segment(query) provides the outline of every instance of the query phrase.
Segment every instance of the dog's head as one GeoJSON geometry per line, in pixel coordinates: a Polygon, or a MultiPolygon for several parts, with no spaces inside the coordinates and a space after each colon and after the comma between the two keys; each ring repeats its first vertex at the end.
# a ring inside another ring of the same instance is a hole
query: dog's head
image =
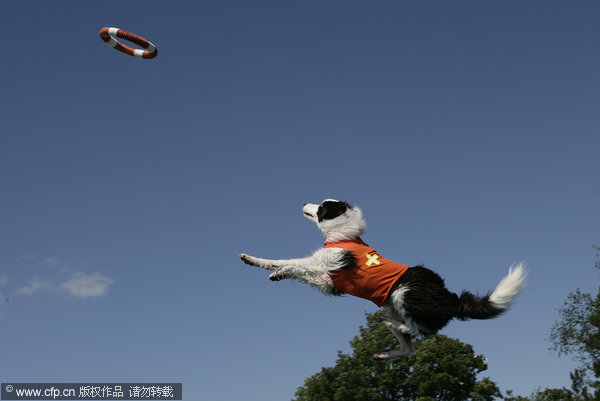
{"type": "Polygon", "coordinates": [[[366,224],[362,216],[361,210],[356,206],[352,206],[345,202],[332,199],[326,199],[320,204],[305,203],[303,207],[303,213],[305,217],[314,222],[325,236],[327,241],[331,242],[355,239],[359,237],[363,234],[366,228],[366,224]]]}

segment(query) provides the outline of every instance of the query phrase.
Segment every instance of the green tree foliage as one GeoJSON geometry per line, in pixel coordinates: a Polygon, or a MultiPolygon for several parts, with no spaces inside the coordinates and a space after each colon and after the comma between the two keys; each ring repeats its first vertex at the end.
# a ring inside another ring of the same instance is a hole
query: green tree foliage
{"type": "Polygon", "coordinates": [[[563,388],[561,389],[546,389],[543,391],[539,391],[535,393],[532,397],[532,401],[575,401],[576,399],[572,391],[567,389],[563,388]]]}
{"type": "MultiPolygon", "coordinates": [[[[580,367],[570,374],[572,384],[570,388],[537,390],[528,398],[517,396],[513,396],[511,391],[507,391],[504,401],[600,401],[600,288],[596,296],[577,290],[569,294],[566,301],[559,310],[560,320],[556,322],[552,328],[549,339],[552,344],[551,348],[561,355],[570,355],[580,362],[580,367]]],[[[600,260],[595,263],[596,268],[600,269],[600,260]]],[[[595,249],[600,251],[599,246],[595,249]]]]}
{"type": "Polygon", "coordinates": [[[520,396],[513,396],[513,394],[512,390],[508,390],[506,395],[503,398],[504,401],[531,401],[531,399],[529,398],[524,397],[520,396]]]}
{"type": "Polygon", "coordinates": [[[398,346],[397,341],[389,331],[379,321],[380,312],[367,315],[367,327],[360,327],[360,333],[349,342],[353,350],[351,355],[338,352],[338,358],[334,367],[323,368],[320,372],[306,379],[303,387],[298,388],[295,401],[455,401],[490,401],[501,394],[498,388],[488,377],[478,381],[477,374],[487,369],[486,360],[480,355],[475,355],[471,346],[442,335],[437,335],[416,342],[417,353],[413,356],[386,362],[374,361],[371,356],[375,353],[393,349],[398,346]]]}
{"type": "MultiPolygon", "coordinates": [[[[566,390],[556,390],[556,391],[567,391],[573,400],[600,400],[600,289],[595,296],[577,289],[569,295],[566,301],[559,310],[560,320],[553,325],[549,339],[552,343],[552,349],[557,351],[561,355],[571,355],[581,363],[579,368],[571,373],[572,391],[566,390]]],[[[542,401],[560,399],[559,398],[541,398],[542,401]]],[[[600,269],[600,259],[596,264],[596,268],[600,269]]],[[[560,398],[565,401],[569,398],[560,398]]],[[[595,248],[600,251],[600,247],[595,248]]],[[[555,390],[545,390],[550,392],[555,390]]]]}
{"type": "Polygon", "coordinates": [[[512,391],[507,391],[506,396],[502,399],[505,401],[579,401],[579,398],[574,398],[574,395],[571,390],[563,388],[564,389],[546,389],[543,391],[538,390],[533,393],[529,398],[520,396],[513,396],[512,391]]]}

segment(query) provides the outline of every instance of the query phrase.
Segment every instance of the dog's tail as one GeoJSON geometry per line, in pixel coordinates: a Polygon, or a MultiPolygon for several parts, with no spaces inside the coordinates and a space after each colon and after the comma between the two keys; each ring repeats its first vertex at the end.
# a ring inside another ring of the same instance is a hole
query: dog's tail
{"type": "Polygon", "coordinates": [[[488,319],[496,317],[508,309],[512,301],[524,287],[527,272],[525,268],[525,263],[522,262],[510,267],[508,275],[504,277],[493,292],[482,297],[474,295],[466,291],[461,294],[459,298],[457,312],[457,318],[462,320],[471,319],[488,319]]]}

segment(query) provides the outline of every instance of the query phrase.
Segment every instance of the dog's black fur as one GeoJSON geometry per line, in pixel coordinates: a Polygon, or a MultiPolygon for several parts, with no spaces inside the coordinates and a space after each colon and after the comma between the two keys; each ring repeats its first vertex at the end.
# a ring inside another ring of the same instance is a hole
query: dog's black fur
{"type": "Polygon", "coordinates": [[[351,206],[347,202],[331,201],[324,201],[319,207],[317,213],[317,217],[319,222],[326,220],[330,220],[340,216],[346,212],[351,206]]]}
{"type": "Polygon", "coordinates": [[[398,280],[394,285],[394,289],[402,285],[408,288],[403,298],[406,313],[420,326],[422,335],[431,335],[436,333],[444,327],[454,318],[461,320],[476,319],[489,319],[502,314],[506,310],[493,307],[488,301],[489,293],[482,297],[464,290],[460,296],[446,289],[444,280],[436,273],[421,265],[409,268],[398,280]]]}

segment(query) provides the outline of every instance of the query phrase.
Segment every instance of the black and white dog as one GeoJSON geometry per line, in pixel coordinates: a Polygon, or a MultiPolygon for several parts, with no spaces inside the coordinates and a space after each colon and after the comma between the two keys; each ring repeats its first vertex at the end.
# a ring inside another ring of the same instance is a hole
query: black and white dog
{"type": "Polygon", "coordinates": [[[371,300],[386,310],[382,323],[389,328],[401,344],[401,349],[374,354],[373,358],[383,360],[412,355],[416,351],[411,339],[415,337],[435,334],[454,318],[462,320],[494,318],[506,310],[524,285],[526,274],[524,262],[510,268],[509,273],[498,285],[494,291],[480,297],[464,290],[460,296],[447,290],[443,279],[437,274],[422,266],[409,267],[385,259],[360,239],[366,228],[360,208],[332,199],[328,199],[319,204],[304,204],[303,211],[305,217],[317,224],[326,239],[325,247],[318,250],[308,257],[299,259],[273,260],[258,258],[244,254],[239,255],[245,263],[273,271],[268,278],[274,281],[285,279],[296,279],[314,286],[325,294],[336,295],[347,293],[371,300]]]}

